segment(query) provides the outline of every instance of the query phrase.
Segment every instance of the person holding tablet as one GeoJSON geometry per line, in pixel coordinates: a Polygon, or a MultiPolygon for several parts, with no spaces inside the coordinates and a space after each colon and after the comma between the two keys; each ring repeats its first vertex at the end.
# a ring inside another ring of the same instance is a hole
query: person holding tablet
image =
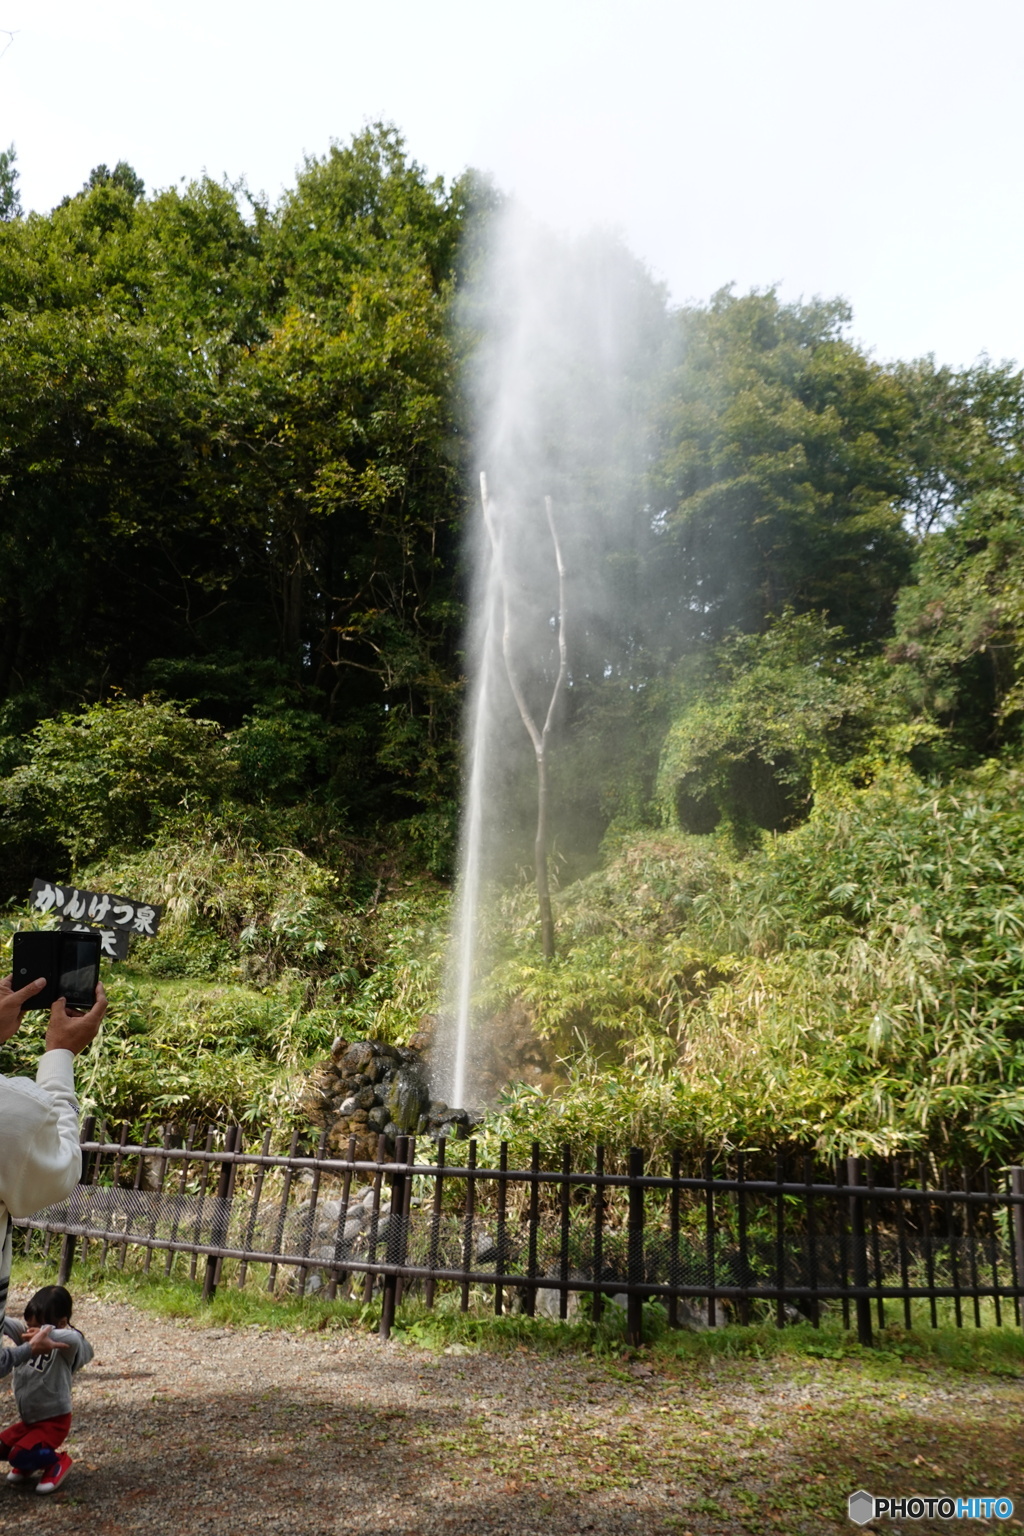
{"type": "MultiPolygon", "coordinates": [[[[95,1039],[108,1004],[102,984],[97,984],[95,1005],[83,1014],[68,1009],[64,998],[58,998],[50,1010],[44,1045],[34,1083],[29,1078],[0,1076],[0,1325],[5,1315],[11,1267],[12,1218],[25,1217],[68,1196],[80,1178],[79,1114],[74,1081],[74,1057],[95,1039]]],[[[0,982],[0,1044],[10,1039],[21,1025],[24,1010],[46,983],[42,977],[15,991],[10,975],[0,982]]]]}

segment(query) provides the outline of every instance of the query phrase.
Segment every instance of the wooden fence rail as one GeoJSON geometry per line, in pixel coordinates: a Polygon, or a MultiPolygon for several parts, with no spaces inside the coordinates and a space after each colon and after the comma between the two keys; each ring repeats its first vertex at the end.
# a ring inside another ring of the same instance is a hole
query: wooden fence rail
{"type": "Polygon", "coordinates": [[[567,1317],[584,1295],[596,1320],[611,1299],[625,1308],[628,1338],[641,1341],[644,1303],[662,1302],[672,1326],[805,1318],[815,1324],[832,1311],[867,1344],[894,1309],[908,1329],[924,1307],[932,1328],[950,1311],[951,1321],[1021,1325],[1024,1288],[1024,1170],[906,1168],[898,1160],[875,1165],[853,1158],[824,1170],[810,1158],[775,1158],[774,1177],[748,1176],[749,1159],[740,1153],[723,1165],[710,1153],[690,1172],[676,1153],[667,1172],[651,1171],[637,1148],[618,1172],[599,1146],[589,1167],[574,1167],[566,1146],[558,1168],[542,1169],[537,1145],[527,1169],[510,1168],[504,1143],[495,1169],[477,1165],[477,1142],[459,1147],[466,1160],[454,1163],[445,1139],[430,1144],[430,1161],[418,1161],[415,1138],[401,1137],[390,1154],[382,1136],[375,1161],[356,1160],[354,1139],[346,1156],[328,1156],[324,1134],[315,1153],[300,1153],[297,1133],[286,1155],[271,1154],[269,1131],[257,1150],[245,1151],[239,1127],[190,1134],[180,1146],[167,1131],[154,1143],[95,1137],[95,1122],[83,1126],[83,1178],[69,1199],[21,1223],[50,1241],[61,1235],[60,1280],[69,1280],[78,1246],[98,1245],[100,1263],[141,1249],[146,1270],[159,1252],[170,1275],[177,1255],[187,1255],[193,1280],[202,1257],[204,1299],[227,1281],[225,1261],[235,1262],[234,1284],[250,1284],[252,1266],[266,1266],[268,1289],[276,1289],[283,1269],[296,1293],[381,1295],[381,1334],[388,1337],[403,1294],[416,1289],[432,1307],[440,1285],[457,1289],[465,1311],[474,1288],[489,1288],[497,1314],[509,1307],[567,1317]]]}

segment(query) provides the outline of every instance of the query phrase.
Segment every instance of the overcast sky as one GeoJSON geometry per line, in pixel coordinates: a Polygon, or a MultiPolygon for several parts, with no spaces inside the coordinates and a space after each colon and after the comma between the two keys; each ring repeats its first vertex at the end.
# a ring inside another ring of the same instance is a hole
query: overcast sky
{"type": "Polygon", "coordinates": [[[94,164],[128,159],[151,189],[201,174],[241,178],[275,198],[303,160],[379,117],[398,124],[415,159],[449,179],[473,164],[560,225],[614,224],[679,300],[704,299],[728,281],[743,289],[777,283],[785,297],[843,294],[855,307],[854,334],[883,358],[934,352],[941,362],[968,363],[981,353],[1024,360],[1021,252],[1024,248],[1024,5],[1021,0],[542,0],[289,0],[0,0],[0,27],[14,34],[0,60],[0,145],[16,142],[25,206],[44,210],[81,185],[94,164]]]}

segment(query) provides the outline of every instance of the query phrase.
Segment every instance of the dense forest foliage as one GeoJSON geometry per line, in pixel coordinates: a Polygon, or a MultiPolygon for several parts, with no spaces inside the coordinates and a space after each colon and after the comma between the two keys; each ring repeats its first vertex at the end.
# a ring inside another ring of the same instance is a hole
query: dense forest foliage
{"type": "MultiPolygon", "coordinates": [[[[23,923],[33,875],[142,894],[168,906],[162,932],[120,969],[105,1046],[89,1059],[87,1092],[112,1113],[257,1117],[296,1113],[295,1081],[338,1032],[407,1038],[438,1003],[458,809],[466,579],[461,540],[472,506],[471,406],[463,389],[476,338],[461,299],[499,197],[483,180],[430,181],[391,128],[377,127],[307,163],[277,205],[209,179],[148,195],[129,166],[103,167],[49,215],[22,213],[10,151],[0,167],[0,879],[6,932],[23,923]]],[[[511,881],[497,912],[499,959],[482,1000],[495,1018],[527,1017],[555,1070],[509,1088],[489,1123],[512,1140],[789,1142],[1019,1155],[1024,1137],[1024,827],[1020,728],[1024,710],[1024,375],[1008,364],[879,363],[850,338],[851,311],[840,301],[784,304],[771,289],[677,310],[638,268],[663,378],[628,545],[607,554],[638,599],[576,665],[553,757],[559,957],[543,964],[528,887],[511,881]]],[[[7,1067],[29,1060],[30,1039],[6,1051],[7,1067]]]]}

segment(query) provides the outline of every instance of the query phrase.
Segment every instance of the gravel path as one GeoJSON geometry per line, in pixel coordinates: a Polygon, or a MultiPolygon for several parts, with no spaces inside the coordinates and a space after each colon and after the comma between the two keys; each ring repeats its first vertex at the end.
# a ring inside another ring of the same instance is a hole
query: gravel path
{"type": "MultiPolygon", "coordinates": [[[[96,1348],[96,1360],[79,1376],[71,1451],[76,1463],[64,1487],[48,1499],[0,1484],[0,1528],[6,1533],[75,1532],[77,1536],[170,1536],[211,1531],[220,1536],[325,1536],[356,1531],[382,1536],[560,1536],[587,1531],[599,1536],[727,1536],[734,1531],[792,1536],[849,1533],[845,1496],[860,1485],[877,1492],[1016,1492],[1024,1515],[1018,1466],[1024,1411],[1023,1383],[896,1367],[888,1374],[837,1361],[598,1362],[527,1354],[432,1354],[398,1341],[386,1345],[352,1330],[291,1337],[274,1331],[207,1329],[158,1321],[126,1305],[85,1298],[77,1303],[76,1320],[96,1348]]],[[[950,1530],[948,1523],[920,1521],[906,1531],[950,1530]]],[[[15,1415],[6,1382],[0,1408],[6,1422],[15,1415]]],[[[993,1529],[957,1520],[957,1531],[993,1529]]]]}

